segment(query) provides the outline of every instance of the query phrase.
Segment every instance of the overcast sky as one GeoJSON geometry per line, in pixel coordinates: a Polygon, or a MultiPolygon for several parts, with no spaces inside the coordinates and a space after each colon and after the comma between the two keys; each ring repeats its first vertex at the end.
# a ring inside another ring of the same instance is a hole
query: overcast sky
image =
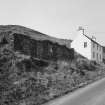
{"type": "Polygon", "coordinates": [[[92,35],[96,36],[97,40],[101,43],[105,45],[105,0],[0,0],[0,23],[1,25],[12,24],[22,25],[39,31],[55,37],[69,39],[74,39],[76,36],[76,31],[79,25],[84,27],[86,31],[85,32],[88,36],[92,36],[92,35]]]}

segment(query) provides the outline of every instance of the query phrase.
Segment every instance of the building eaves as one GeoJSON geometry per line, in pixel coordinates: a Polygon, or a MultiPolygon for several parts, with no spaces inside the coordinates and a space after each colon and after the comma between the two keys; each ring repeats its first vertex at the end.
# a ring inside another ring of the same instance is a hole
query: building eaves
{"type": "Polygon", "coordinates": [[[84,34],[84,36],[85,36],[90,40],[95,43],[101,46],[102,48],[103,46],[102,45],[95,41],[91,38],[84,34]]]}

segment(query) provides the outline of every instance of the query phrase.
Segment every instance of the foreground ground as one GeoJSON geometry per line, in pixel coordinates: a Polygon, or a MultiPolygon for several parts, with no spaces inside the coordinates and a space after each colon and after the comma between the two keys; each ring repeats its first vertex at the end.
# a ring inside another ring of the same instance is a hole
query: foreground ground
{"type": "Polygon", "coordinates": [[[73,93],[71,93],[67,95],[52,101],[46,104],[47,105],[105,105],[105,78],[100,80],[99,81],[87,86],[88,87],[82,88],[78,90],[73,93]]]}

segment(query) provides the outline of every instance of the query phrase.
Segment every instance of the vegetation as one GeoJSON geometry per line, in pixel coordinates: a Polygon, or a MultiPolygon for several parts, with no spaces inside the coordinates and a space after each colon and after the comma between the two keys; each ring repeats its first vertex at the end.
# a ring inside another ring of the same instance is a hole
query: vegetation
{"type": "MultiPolygon", "coordinates": [[[[32,39],[30,43],[29,41],[24,42],[25,44],[25,48],[23,43],[23,48],[20,47],[19,44],[18,40],[15,46],[17,46],[21,49],[17,50],[14,50],[12,43],[11,43],[6,39],[2,38],[0,45],[0,105],[40,105],[50,100],[68,93],[74,91],[74,90],[86,85],[97,80],[98,79],[102,78],[105,74],[105,66],[92,61],[90,61],[80,55],[76,54],[72,60],[63,59],[59,59],[55,61],[53,60],[45,61],[41,59],[38,59],[33,56],[33,51],[31,55],[30,56],[31,51],[29,51],[32,46],[31,50],[33,50],[32,42],[33,43],[34,43],[32,39]],[[23,53],[19,51],[24,48],[24,51],[23,53]],[[28,44],[32,44],[32,45],[30,45],[28,44]],[[27,52],[26,54],[24,52],[25,52],[27,52]]],[[[57,51],[61,53],[62,54],[61,55],[66,53],[65,59],[66,58],[68,58],[67,55],[68,54],[64,49],[62,53],[61,49],[57,51]]],[[[15,28],[12,27],[11,29],[16,31],[17,32],[15,28]]],[[[28,31],[32,33],[34,31],[28,31]]],[[[11,30],[10,33],[12,33],[11,30]]]]}
{"type": "MultiPolygon", "coordinates": [[[[89,61],[85,59],[83,59],[79,61],[78,60],[74,62],[59,61],[55,63],[56,62],[51,62],[47,64],[46,63],[42,66],[36,64],[41,61],[34,60],[30,57],[22,56],[21,54],[13,52],[9,49],[5,48],[1,50],[0,57],[0,104],[3,105],[38,105],[56,97],[66,94],[68,92],[70,92],[82,85],[85,85],[81,83],[87,83],[87,85],[90,80],[95,80],[99,75],[99,71],[102,72],[103,68],[99,65],[89,61]]],[[[103,75],[101,72],[100,75],[103,75]]]]}

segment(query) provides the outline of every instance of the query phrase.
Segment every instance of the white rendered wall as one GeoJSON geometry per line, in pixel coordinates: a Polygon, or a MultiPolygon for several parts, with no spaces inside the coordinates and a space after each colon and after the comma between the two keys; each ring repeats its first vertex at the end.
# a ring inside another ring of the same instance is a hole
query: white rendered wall
{"type": "Polygon", "coordinates": [[[95,43],[92,41],[91,40],[91,45],[92,45],[91,49],[91,53],[92,53],[91,59],[97,61],[98,62],[102,62],[103,60],[103,47],[99,45],[98,46],[98,50],[97,47],[97,43],[95,43]],[[93,51],[95,53],[95,57],[93,57],[93,51]],[[95,46],[93,48],[93,42],[95,46]],[[98,55],[98,60],[97,57],[97,53],[98,55]],[[101,59],[100,57],[101,55],[101,59]]]}
{"type": "Polygon", "coordinates": [[[80,53],[82,55],[90,60],[91,60],[91,40],[90,40],[85,36],[83,34],[83,30],[79,30],[81,31],[78,31],[76,39],[71,43],[71,48],[74,48],[76,52],[80,53]],[[84,42],[87,42],[87,46],[85,49],[84,46],[84,42]]]}

